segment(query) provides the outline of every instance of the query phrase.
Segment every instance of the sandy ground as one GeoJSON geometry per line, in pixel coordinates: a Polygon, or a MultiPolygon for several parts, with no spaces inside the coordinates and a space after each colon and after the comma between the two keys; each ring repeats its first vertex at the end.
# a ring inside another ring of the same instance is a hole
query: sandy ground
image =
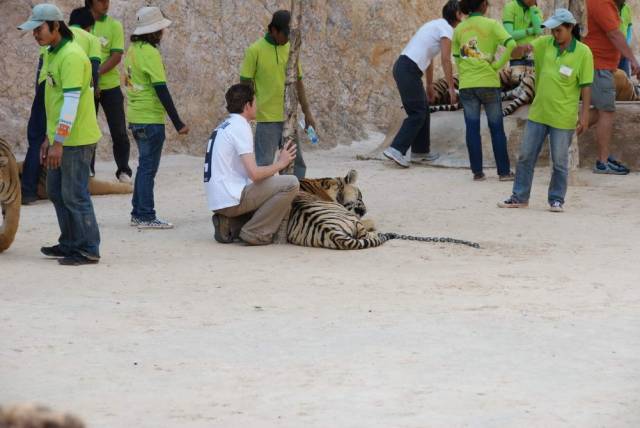
{"type": "MultiPolygon", "coordinates": [[[[510,184],[498,182],[492,170],[486,183],[473,183],[468,170],[416,167],[405,171],[379,161],[355,161],[355,155],[374,148],[380,140],[307,155],[310,176],[344,175],[350,167],[359,170],[365,201],[380,230],[426,235],[441,235],[479,241],[483,249],[394,241],[381,248],[357,252],[342,252],[286,246],[254,247],[215,244],[201,184],[201,158],[167,155],[160,169],[156,197],[159,214],[178,225],[174,231],[138,231],[128,226],[129,196],[97,197],[94,201],[101,228],[103,261],[97,266],[67,269],[39,255],[39,246],[56,242],[57,228],[53,208],[46,201],[25,209],[15,245],[0,257],[0,404],[34,400],[77,413],[95,428],[164,427],[640,427],[640,176],[600,177],[583,170],[580,177],[586,186],[571,188],[564,215],[546,212],[547,167],[538,171],[530,210],[497,210],[495,203],[510,193],[510,184]]],[[[98,174],[108,177],[112,165],[101,162],[98,174]]]]}

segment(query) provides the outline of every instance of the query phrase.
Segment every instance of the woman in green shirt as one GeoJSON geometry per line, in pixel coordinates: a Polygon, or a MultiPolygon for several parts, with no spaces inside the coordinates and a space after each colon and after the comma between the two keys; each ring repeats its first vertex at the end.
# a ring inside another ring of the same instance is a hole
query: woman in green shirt
{"type": "Polygon", "coordinates": [[[154,182],[160,161],[162,149],[165,139],[165,115],[169,115],[176,130],[181,135],[188,135],[189,129],[181,120],[174,105],[166,83],[166,73],[158,46],[163,36],[163,30],[171,24],[157,7],[144,7],[137,12],[138,26],[131,37],[131,44],[126,55],[125,64],[127,76],[127,85],[128,105],[127,114],[129,125],[139,150],[139,163],[136,175],[132,202],[131,225],[143,229],[168,229],[173,228],[172,224],[157,218],[154,206],[154,182]]]}
{"type": "Polygon", "coordinates": [[[494,155],[497,166],[497,171],[501,181],[512,181],[514,176],[510,169],[506,136],[504,131],[499,77],[498,72],[510,58],[516,43],[498,21],[484,17],[488,7],[488,0],[462,0],[460,6],[463,13],[470,16],[455,28],[453,41],[453,54],[457,64],[459,76],[460,100],[463,106],[466,128],[466,141],[474,180],[484,180],[480,126],[481,107],[484,106],[491,134],[494,155]],[[506,48],[500,59],[495,59],[499,45],[506,48]]]}

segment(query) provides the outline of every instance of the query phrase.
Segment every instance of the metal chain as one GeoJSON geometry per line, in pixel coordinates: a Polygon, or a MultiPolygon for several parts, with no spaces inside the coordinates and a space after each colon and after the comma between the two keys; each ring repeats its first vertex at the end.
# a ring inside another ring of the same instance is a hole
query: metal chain
{"type": "Polygon", "coordinates": [[[404,235],[393,233],[383,233],[382,235],[388,240],[396,239],[400,240],[417,241],[422,242],[445,243],[449,243],[463,245],[478,249],[481,248],[479,243],[463,240],[453,238],[441,237],[421,237],[408,235],[404,235]]]}

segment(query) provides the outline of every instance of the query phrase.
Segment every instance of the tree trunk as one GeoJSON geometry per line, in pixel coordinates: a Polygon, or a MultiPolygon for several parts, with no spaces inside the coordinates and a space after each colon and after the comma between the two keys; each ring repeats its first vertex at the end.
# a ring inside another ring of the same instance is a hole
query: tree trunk
{"type": "MultiPolygon", "coordinates": [[[[291,0],[291,6],[290,10],[291,14],[290,35],[289,39],[290,43],[290,48],[288,61],[286,70],[285,93],[284,119],[283,132],[283,145],[285,146],[290,142],[294,142],[300,151],[302,145],[298,144],[299,140],[298,115],[298,95],[296,89],[296,84],[298,77],[298,67],[301,42],[302,0],[291,0]]],[[[283,220],[274,239],[275,244],[287,244],[287,237],[288,215],[283,220]]],[[[285,174],[293,174],[294,162],[292,162],[280,173],[285,174]]]]}
{"type": "Polygon", "coordinates": [[[7,143],[0,139],[0,203],[2,214],[2,223],[0,227],[0,253],[9,248],[14,240],[19,225],[21,202],[21,190],[17,164],[15,159],[7,143]]]}

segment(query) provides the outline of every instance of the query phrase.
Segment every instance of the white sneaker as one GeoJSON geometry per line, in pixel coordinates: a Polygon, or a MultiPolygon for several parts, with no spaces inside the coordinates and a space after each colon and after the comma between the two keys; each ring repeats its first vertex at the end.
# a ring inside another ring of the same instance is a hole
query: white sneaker
{"type": "Polygon", "coordinates": [[[132,184],[132,181],[131,176],[130,176],[124,172],[121,172],[117,177],[118,181],[125,184],[132,184]]]}
{"type": "Polygon", "coordinates": [[[560,213],[564,212],[563,204],[561,202],[557,201],[553,201],[550,205],[550,207],[549,209],[551,212],[560,213]]]}
{"type": "Polygon", "coordinates": [[[174,225],[173,224],[156,218],[156,219],[149,221],[144,221],[140,222],[137,226],[138,229],[173,229],[174,225]]]}
{"type": "Polygon", "coordinates": [[[409,168],[410,164],[402,154],[396,149],[392,147],[388,147],[388,148],[384,150],[383,155],[389,159],[395,162],[400,166],[404,168],[409,168]]]}

